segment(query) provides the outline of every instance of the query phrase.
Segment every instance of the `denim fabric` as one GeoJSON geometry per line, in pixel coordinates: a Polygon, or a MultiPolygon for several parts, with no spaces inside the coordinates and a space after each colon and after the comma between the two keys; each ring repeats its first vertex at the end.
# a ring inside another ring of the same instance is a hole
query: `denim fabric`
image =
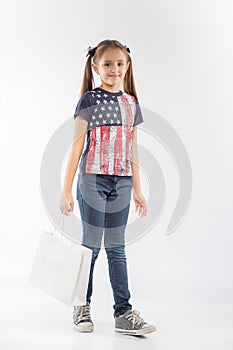
{"type": "Polygon", "coordinates": [[[77,194],[76,198],[79,204],[80,214],[82,221],[82,244],[93,251],[87,295],[87,301],[90,302],[93,288],[93,274],[95,262],[101,248],[102,239],[104,239],[104,246],[108,261],[109,275],[115,304],[113,305],[114,311],[114,317],[122,314],[132,309],[132,306],[129,301],[131,295],[128,286],[127,262],[125,250],[125,228],[127,223],[129,210],[130,206],[131,192],[133,185],[132,176],[126,176],[79,173],[77,185],[77,194]]]}

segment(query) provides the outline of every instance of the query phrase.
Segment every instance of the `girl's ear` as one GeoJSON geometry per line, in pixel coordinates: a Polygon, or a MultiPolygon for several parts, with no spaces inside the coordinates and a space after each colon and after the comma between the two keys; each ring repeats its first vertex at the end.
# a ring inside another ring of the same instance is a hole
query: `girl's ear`
{"type": "Polygon", "coordinates": [[[98,70],[98,66],[96,64],[92,63],[92,67],[97,74],[99,74],[98,70]]]}
{"type": "Polygon", "coordinates": [[[127,63],[126,72],[128,70],[130,63],[130,62],[127,63]]]}

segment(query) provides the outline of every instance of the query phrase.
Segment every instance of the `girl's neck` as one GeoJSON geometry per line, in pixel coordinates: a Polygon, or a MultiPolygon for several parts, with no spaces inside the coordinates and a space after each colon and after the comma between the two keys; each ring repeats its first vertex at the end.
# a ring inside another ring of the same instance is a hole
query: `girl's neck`
{"type": "Polygon", "coordinates": [[[114,93],[119,93],[121,91],[119,87],[115,86],[117,87],[104,86],[106,85],[103,86],[103,84],[98,87],[106,91],[114,93]]]}

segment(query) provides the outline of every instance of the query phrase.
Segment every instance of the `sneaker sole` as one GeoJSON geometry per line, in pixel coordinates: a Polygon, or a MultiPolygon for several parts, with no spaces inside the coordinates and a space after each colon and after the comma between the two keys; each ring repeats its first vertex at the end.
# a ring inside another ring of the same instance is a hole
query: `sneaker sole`
{"type": "Polygon", "coordinates": [[[136,335],[142,335],[151,333],[156,331],[156,327],[152,326],[151,326],[137,330],[127,330],[123,329],[115,328],[115,332],[122,333],[120,334],[136,335]]]}
{"type": "Polygon", "coordinates": [[[93,332],[94,328],[95,327],[91,326],[85,327],[85,328],[80,325],[73,325],[73,329],[80,332],[84,333],[88,333],[93,332]]]}

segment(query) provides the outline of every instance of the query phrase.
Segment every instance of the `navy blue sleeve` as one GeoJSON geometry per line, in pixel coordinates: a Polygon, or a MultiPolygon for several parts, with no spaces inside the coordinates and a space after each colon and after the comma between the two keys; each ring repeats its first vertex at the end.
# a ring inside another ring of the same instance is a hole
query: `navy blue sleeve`
{"type": "Polygon", "coordinates": [[[77,104],[74,115],[74,119],[79,116],[86,120],[88,123],[90,119],[90,117],[92,114],[93,107],[91,103],[90,95],[87,90],[83,95],[82,95],[77,104]]]}
{"type": "Polygon", "coordinates": [[[136,107],[136,113],[135,115],[134,122],[133,126],[135,126],[143,122],[144,120],[142,115],[141,108],[137,99],[135,97],[136,107]]]}

